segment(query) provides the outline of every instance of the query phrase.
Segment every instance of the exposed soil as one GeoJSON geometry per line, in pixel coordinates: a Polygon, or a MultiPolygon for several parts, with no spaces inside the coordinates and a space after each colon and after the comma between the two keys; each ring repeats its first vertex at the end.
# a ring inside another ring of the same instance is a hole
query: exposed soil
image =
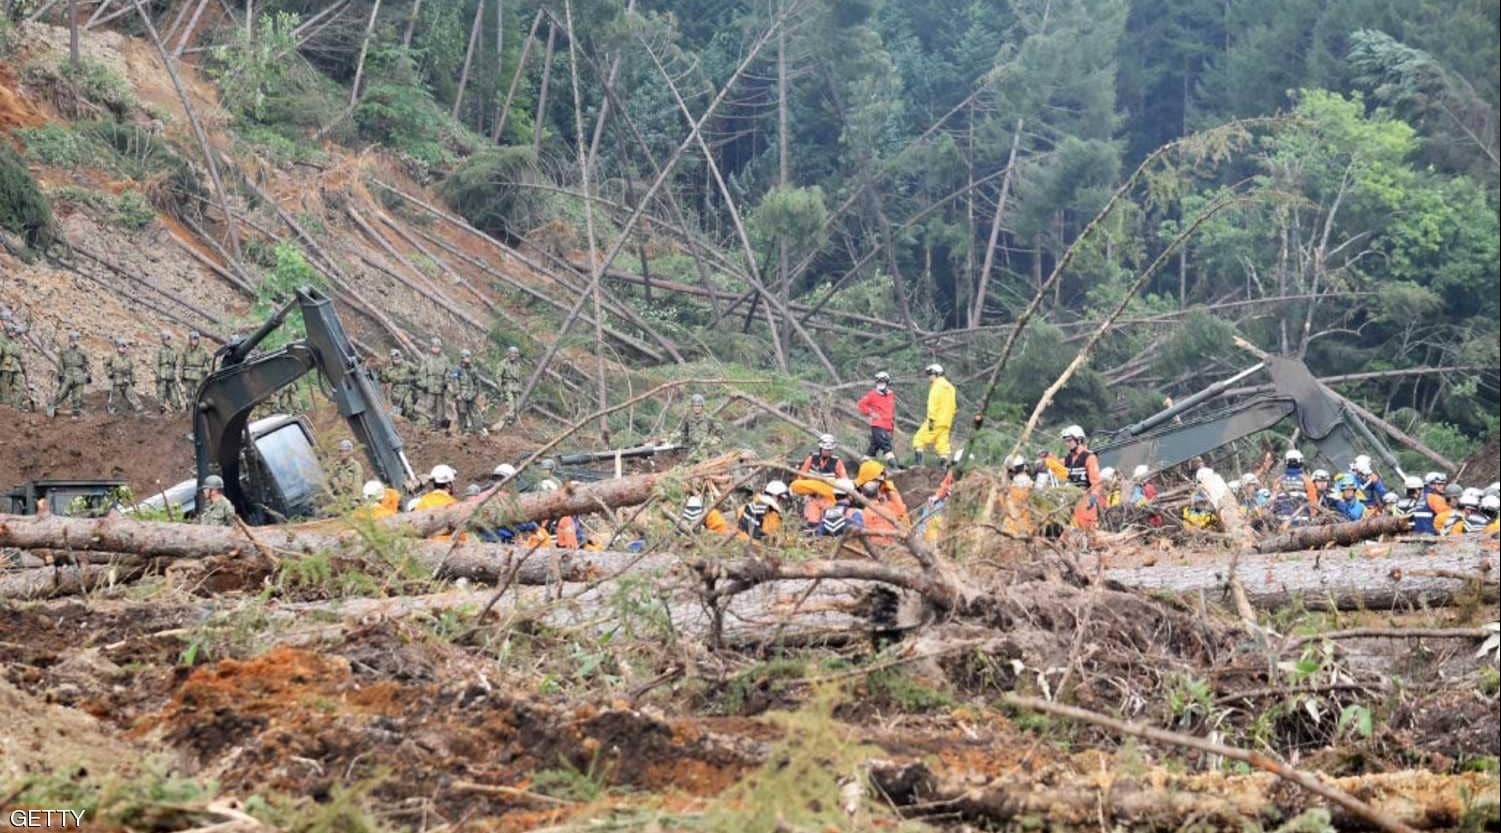
{"type": "Polygon", "coordinates": [[[100,478],[125,480],[138,496],[146,496],[191,476],[193,456],[189,423],[185,414],[162,416],[108,415],[105,411],[106,392],[95,390],[86,394],[84,415],[75,420],[64,411],[50,420],[44,412],[20,413],[3,406],[0,411],[8,429],[0,433],[0,488],[6,489],[29,480],[44,479],[100,478]]]}
{"type": "Polygon", "coordinates": [[[1461,468],[1461,476],[1463,484],[1481,487],[1501,479],[1501,435],[1493,434],[1480,448],[1463,462],[1461,468]]]}

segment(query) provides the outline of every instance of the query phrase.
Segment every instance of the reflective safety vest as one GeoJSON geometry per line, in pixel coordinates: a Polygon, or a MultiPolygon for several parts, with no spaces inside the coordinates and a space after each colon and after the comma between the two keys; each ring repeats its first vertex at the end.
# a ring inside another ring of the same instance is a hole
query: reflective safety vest
{"type": "Polygon", "coordinates": [[[1431,495],[1425,490],[1418,500],[1416,505],[1411,514],[1412,520],[1412,531],[1421,534],[1437,534],[1437,529],[1435,525],[1436,513],[1429,499],[1431,495]]]}
{"type": "Polygon", "coordinates": [[[1395,511],[1398,516],[1409,517],[1413,517],[1418,510],[1425,505],[1420,497],[1409,497],[1400,498],[1395,505],[1395,511]]]}
{"type": "Polygon", "coordinates": [[[1094,452],[1088,450],[1071,452],[1063,458],[1063,464],[1067,471],[1068,483],[1087,489],[1090,488],[1088,469],[1088,462],[1094,452]]]}
{"type": "Polygon", "coordinates": [[[737,520],[737,529],[754,540],[760,540],[765,534],[763,527],[768,508],[764,503],[754,500],[743,507],[737,520]]]}
{"type": "Polygon", "coordinates": [[[825,511],[817,532],[821,536],[837,536],[843,534],[850,527],[857,529],[863,528],[863,517],[860,511],[849,506],[836,504],[825,511]]]}

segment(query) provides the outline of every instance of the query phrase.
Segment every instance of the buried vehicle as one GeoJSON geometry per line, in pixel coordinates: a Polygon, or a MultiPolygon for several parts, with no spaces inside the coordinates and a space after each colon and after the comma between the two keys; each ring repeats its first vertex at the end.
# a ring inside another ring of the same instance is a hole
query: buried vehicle
{"type": "MultiPolygon", "coordinates": [[[[240,444],[241,493],[244,501],[243,519],[252,525],[313,516],[325,499],[323,489],[324,475],[308,420],[300,416],[273,415],[249,423],[244,430],[249,440],[240,444]]],[[[178,483],[139,503],[134,509],[164,511],[170,516],[192,516],[197,508],[198,478],[191,478],[178,483]]]]}
{"type": "Polygon", "coordinates": [[[0,510],[7,514],[20,515],[33,515],[45,513],[75,517],[101,517],[122,506],[128,499],[129,492],[124,481],[115,479],[49,479],[28,481],[0,495],[0,510]]]}

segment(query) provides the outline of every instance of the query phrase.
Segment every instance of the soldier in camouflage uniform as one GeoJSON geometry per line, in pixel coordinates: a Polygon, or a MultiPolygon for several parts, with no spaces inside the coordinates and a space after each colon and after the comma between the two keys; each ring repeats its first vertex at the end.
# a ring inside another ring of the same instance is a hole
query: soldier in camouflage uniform
{"type": "Polygon", "coordinates": [[[232,526],[237,516],[234,506],[223,494],[224,482],[219,475],[210,475],[203,480],[203,502],[197,514],[196,523],[200,525],[217,526],[232,526]]]}
{"type": "Polygon", "coordinates": [[[692,396],[690,412],[686,415],[677,432],[677,443],[687,451],[689,463],[701,462],[716,451],[722,443],[722,438],[720,428],[716,421],[707,413],[703,396],[696,394],[692,396]]]}
{"type": "Polygon", "coordinates": [[[380,372],[380,380],[389,386],[389,400],[395,413],[411,419],[416,417],[415,398],[415,370],[404,362],[401,350],[391,349],[389,362],[380,372]]]}
{"type": "Polygon", "coordinates": [[[364,483],[364,473],[362,465],[354,456],[354,444],[350,439],[343,439],[338,446],[339,457],[331,467],[327,483],[333,498],[339,501],[346,501],[353,505],[358,499],[364,483]]]}
{"type": "Polygon", "coordinates": [[[71,407],[73,417],[78,417],[81,413],[85,386],[92,383],[90,361],[87,355],[79,345],[79,334],[71,331],[68,336],[68,346],[61,350],[59,356],[60,372],[57,377],[59,387],[48,407],[48,417],[54,416],[59,405],[66,400],[71,407]]]}
{"type": "Polygon", "coordinates": [[[165,414],[169,410],[179,410],[183,408],[181,384],[179,380],[181,358],[179,353],[171,344],[171,334],[164,330],[160,334],[161,344],[155,353],[154,362],[156,389],[160,413],[165,414]]]}
{"type": "Polygon", "coordinates": [[[515,421],[518,417],[517,406],[524,382],[520,351],[518,347],[512,346],[507,349],[506,358],[501,362],[497,375],[500,392],[505,404],[505,411],[499,423],[503,426],[515,421]]]}
{"type": "Polygon", "coordinates": [[[8,316],[0,329],[0,405],[7,405],[20,409],[28,408],[31,401],[25,378],[25,370],[19,342],[18,327],[8,316]]]}
{"type": "Polygon", "coordinates": [[[478,433],[481,428],[479,414],[478,398],[480,393],[479,379],[473,367],[471,350],[465,349],[462,353],[460,367],[455,370],[452,382],[455,398],[455,404],[460,432],[466,434],[478,433]]]}
{"type": "Polygon", "coordinates": [[[121,403],[128,405],[134,412],[139,413],[143,410],[133,394],[135,379],[133,360],[127,352],[127,342],[123,339],[118,339],[116,345],[116,354],[106,360],[104,369],[112,387],[107,402],[107,411],[112,414],[116,413],[121,403]]]}
{"type": "Polygon", "coordinates": [[[212,354],[200,345],[200,334],[196,331],[190,331],[188,335],[189,345],[181,356],[179,376],[184,399],[190,411],[195,404],[198,392],[203,381],[210,372],[212,365],[212,354]]]}
{"type": "Polygon", "coordinates": [[[440,340],[435,337],[430,340],[429,355],[424,358],[417,372],[417,386],[422,397],[422,404],[425,409],[424,420],[427,427],[437,429],[445,428],[447,421],[447,396],[450,379],[450,369],[442,353],[440,340]]]}

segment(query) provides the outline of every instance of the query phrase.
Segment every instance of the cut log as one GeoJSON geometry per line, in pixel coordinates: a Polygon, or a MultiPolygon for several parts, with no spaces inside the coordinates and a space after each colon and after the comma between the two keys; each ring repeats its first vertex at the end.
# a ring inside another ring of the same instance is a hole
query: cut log
{"type": "MultiPolygon", "coordinates": [[[[1483,598],[1496,599],[1501,565],[1494,544],[1471,538],[1420,543],[1369,544],[1361,548],[1278,554],[1241,554],[1234,571],[1251,604],[1258,608],[1275,608],[1298,601],[1309,609],[1394,609],[1449,605],[1469,589],[1479,590],[1483,598]]],[[[1221,558],[1209,563],[1163,564],[1146,567],[1105,569],[1104,579],[1125,587],[1153,592],[1218,596],[1229,586],[1231,562],[1221,558]]]]}
{"type": "Polygon", "coordinates": [[[1388,535],[1397,535],[1410,529],[1410,518],[1386,515],[1380,515],[1358,521],[1337,524],[1301,527],[1259,541],[1256,546],[1258,552],[1267,553],[1312,550],[1332,545],[1345,546],[1388,535]]]}
{"type": "MultiPolygon", "coordinates": [[[[1025,773],[1010,774],[977,784],[972,779],[936,774],[923,763],[900,764],[878,761],[869,766],[870,782],[881,795],[912,816],[935,814],[1004,827],[1042,817],[1055,827],[1084,829],[1096,826],[1148,830],[1271,828],[1310,809],[1328,810],[1335,829],[1367,828],[1369,823],[1344,809],[1305,792],[1289,790],[1270,774],[1171,774],[1155,769],[1148,778],[1121,775],[1105,778],[1092,774],[1054,776],[1045,783],[1025,773]]],[[[1421,770],[1321,779],[1347,793],[1357,796],[1397,823],[1420,830],[1453,828],[1466,816],[1470,797],[1495,788],[1494,777],[1479,774],[1439,775],[1421,770]]]]}

